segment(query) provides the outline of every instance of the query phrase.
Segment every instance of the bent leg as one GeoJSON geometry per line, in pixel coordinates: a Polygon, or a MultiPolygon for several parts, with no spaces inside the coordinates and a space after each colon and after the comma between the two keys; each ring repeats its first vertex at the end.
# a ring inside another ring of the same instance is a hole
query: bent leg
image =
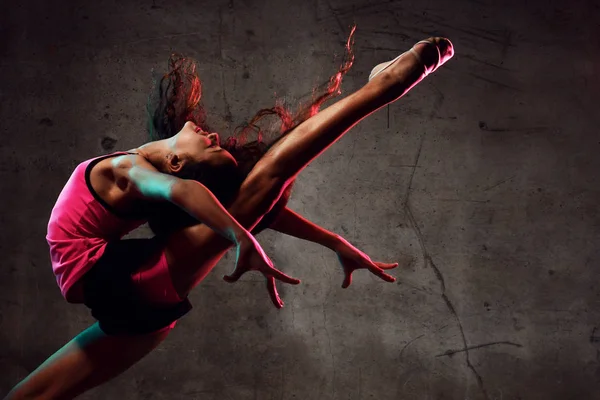
{"type": "MultiPolygon", "coordinates": [[[[404,55],[356,92],[330,106],[302,123],[274,145],[258,163],[245,181],[235,201],[228,209],[232,216],[246,228],[250,229],[258,223],[268,209],[255,207],[258,202],[273,205],[281,195],[286,185],[314,159],[338,140],[355,125],[364,118],[384,106],[400,98],[423,79],[433,66],[446,61],[454,55],[452,44],[447,39],[435,38],[436,46],[432,44],[421,44],[414,47],[423,64],[411,52],[404,55]],[[266,175],[274,177],[272,182],[265,181],[263,185],[250,183],[254,178],[253,173],[262,169],[268,171],[266,175]]],[[[172,281],[178,293],[183,297],[209,273],[230,246],[229,242],[217,235],[204,225],[196,225],[174,233],[169,239],[166,251],[172,281]]]]}
{"type": "Polygon", "coordinates": [[[48,359],[13,389],[4,400],[36,399],[71,399],[88,390],[102,384],[125,371],[146,355],[165,339],[171,329],[166,329],[146,335],[128,335],[110,336],[105,334],[96,323],[78,335],[48,359]]]}

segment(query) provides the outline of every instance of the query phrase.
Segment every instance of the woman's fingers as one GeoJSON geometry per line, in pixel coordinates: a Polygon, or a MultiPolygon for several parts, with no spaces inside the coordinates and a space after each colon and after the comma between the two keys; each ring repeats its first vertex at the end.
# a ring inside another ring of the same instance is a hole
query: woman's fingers
{"type": "Polygon", "coordinates": [[[286,283],[295,285],[301,283],[300,279],[293,278],[285,274],[277,269],[273,267],[272,266],[269,270],[264,272],[264,273],[270,277],[272,277],[286,283]]]}
{"type": "Polygon", "coordinates": [[[380,268],[374,263],[369,267],[369,271],[371,272],[382,279],[388,282],[395,282],[396,279],[392,276],[387,274],[380,268]]]}
{"type": "Polygon", "coordinates": [[[347,272],[346,274],[345,272],[345,277],[342,286],[342,288],[348,288],[352,281],[352,272],[347,272]]]}
{"type": "Polygon", "coordinates": [[[375,265],[381,269],[386,270],[392,269],[398,266],[400,264],[396,263],[389,263],[375,262],[375,265]]]}
{"type": "MultiPolygon", "coordinates": [[[[285,283],[297,285],[296,284],[301,284],[301,280],[292,277],[280,271],[273,267],[269,267],[266,271],[260,271],[268,278],[272,278],[277,279],[285,283]]],[[[241,276],[248,271],[243,268],[236,268],[232,274],[228,275],[224,275],[223,278],[226,282],[232,283],[238,281],[241,276]]]]}
{"type": "Polygon", "coordinates": [[[276,308],[280,309],[285,305],[279,296],[275,283],[275,279],[272,277],[267,277],[267,288],[271,299],[276,308]]]}
{"type": "MultiPolygon", "coordinates": [[[[369,271],[380,278],[388,282],[395,282],[396,278],[384,272],[385,271],[375,263],[372,263],[368,268],[369,271]]],[[[348,288],[352,281],[352,274],[354,270],[345,271],[345,277],[341,288],[348,288]]],[[[385,264],[387,270],[396,267],[398,264],[385,264]]]]}
{"type": "Polygon", "coordinates": [[[223,278],[226,282],[231,283],[238,281],[245,271],[241,271],[241,269],[237,268],[236,268],[232,274],[223,276],[223,278]]]}
{"type": "MultiPolygon", "coordinates": [[[[295,284],[299,284],[301,280],[290,277],[274,268],[270,268],[268,273],[265,273],[267,281],[267,289],[272,302],[276,308],[280,309],[284,306],[284,302],[281,299],[278,293],[275,283],[275,279],[278,279],[286,283],[295,284]]],[[[238,281],[241,276],[246,272],[239,268],[236,268],[232,274],[223,276],[223,278],[226,282],[231,283],[238,281]]]]}

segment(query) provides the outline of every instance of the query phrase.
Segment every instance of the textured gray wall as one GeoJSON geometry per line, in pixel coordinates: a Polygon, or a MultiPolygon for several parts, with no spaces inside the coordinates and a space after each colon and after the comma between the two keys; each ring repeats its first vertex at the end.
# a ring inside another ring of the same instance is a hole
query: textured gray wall
{"type": "Polygon", "coordinates": [[[44,235],[49,211],[73,167],[82,160],[108,151],[101,145],[116,140],[114,150],[131,149],[144,141],[144,107],[153,69],[161,71],[171,50],[199,58],[210,122],[225,135],[259,108],[271,106],[276,96],[292,98],[305,94],[336,69],[350,25],[356,21],[356,63],[344,82],[344,95],[363,85],[372,66],[402,52],[418,40],[439,33],[454,41],[457,56],[403,99],[365,120],[299,177],[291,207],[344,236],[378,261],[400,261],[397,284],[386,284],[362,271],[349,289],[341,290],[342,274],[333,253],[313,244],[268,232],[259,239],[279,267],[304,280],[300,287],[279,286],[287,307],[278,311],[270,303],[261,277],[250,274],[233,286],[219,279],[234,263],[230,254],[191,296],[195,307],[158,349],[119,378],[85,395],[82,399],[588,399],[597,398],[600,387],[599,184],[598,132],[599,8],[591,1],[560,2],[420,1],[315,0],[311,1],[147,1],[47,2],[32,0],[3,4],[0,19],[1,221],[0,320],[0,395],[92,321],[85,307],[66,304],[53,279],[44,235]]]}

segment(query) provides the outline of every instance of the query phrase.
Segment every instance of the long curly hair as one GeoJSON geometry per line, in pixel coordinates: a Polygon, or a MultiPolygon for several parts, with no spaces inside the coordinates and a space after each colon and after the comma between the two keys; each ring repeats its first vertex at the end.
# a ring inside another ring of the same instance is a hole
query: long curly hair
{"type": "MultiPolygon", "coordinates": [[[[278,99],[274,107],[261,109],[247,122],[235,129],[233,134],[222,145],[237,161],[237,167],[226,166],[208,171],[199,166],[189,178],[197,180],[207,187],[219,200],[223,205],[228,206],[234,199],[243,181],[255,165],[271,147],[304,121],[318,113],[323,103],[341,94],[341,86],[343,78],[352,66],[354,59],[353,51],[355,26],[353,26],[346,43],[344,58],[336,73],[324,83],[314,88],[308,100],[300,101],[293,111],[278,99]],[[272,123],[266,128],[260,123],[270,119],[266,117],[275,117],[279,123],[272,123]]],[[[192,121],[206,131],[211,130],[206,120],[206,113],[201,103],[202,93],[202,83],[198,74],[198,63],[192,58],[177,54],[172,54],[168,63],[168,71],[154,85],[154,91],[149,97],[147,107],[148,118],[147,129],[150,140],[160,140],[174,136],[181,130],[186,121],[192,121]]],[[[149,218],[149,226],[156,235],[162,235],[199,222],[176,206],[167,203],[159,205],[149,218]]],[[[290,196],[293,183],[290,183],[279,201],[252,232],[256,233],[267,228],[276,217],[279,211],[286,206],[290,196]]]]}

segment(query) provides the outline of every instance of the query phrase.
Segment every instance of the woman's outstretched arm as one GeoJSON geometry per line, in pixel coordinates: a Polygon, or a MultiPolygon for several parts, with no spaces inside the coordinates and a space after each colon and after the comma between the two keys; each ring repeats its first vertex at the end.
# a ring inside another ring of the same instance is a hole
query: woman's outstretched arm
{"type": "Polygon", "coordinates": [[[269,226],[270,229],[304,240],[319,244],[334,251],[339,248],[342,243],[340,236],[314,223],[287,207],[281,210],[277,216],[269,226]]]}
{"type": "Polygon", "coordinates": [[[394,282],[395,278],[382,271],[387,270],[397,267],[398,263],[390,263],[374,262],[364,253],[359,250],[342,237],[315,224],[289,208],[285,207],[279,213],[269,227],[269,228],[294,237],[316,243],[328,248],[335,252],[343,268],[345,274],[345,278],[342,287],[346,288],[350,285],[352,272],[357,269],[367,269],[377,276],[389,282],[394,282]]]}

